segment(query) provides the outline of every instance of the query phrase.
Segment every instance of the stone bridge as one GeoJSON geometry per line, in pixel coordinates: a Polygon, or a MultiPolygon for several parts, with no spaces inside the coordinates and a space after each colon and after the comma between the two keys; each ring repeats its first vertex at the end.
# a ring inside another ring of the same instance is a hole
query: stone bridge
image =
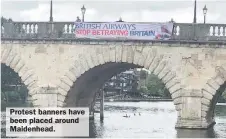
{"type": "Polygon", "coordinates": [[[182,128],[207,128],[214,124],[214,108],[217,102],[218,98],[222,93],[226,86],[226,35],[225,31],[226,25],[202,24],[174,24],[175,29],[171,40],[165,41],[112,40],[101,40],[79,39],[72,38],[73,32],[62,31],[65,27],[66,23],[31,23],[14,22],[2,24],[2,31],[1,58],[1,62],[12,68],[16,72],[18,73],[24,83],[27,87],[34,106],[41,107],[74,107],[81,106],[90,107],[94,99],[96,91],[101,88],[106,81],[113,76],[119,73],[132,68],[144,68],[150,71],[161,79],[170,92],[178,114],[178,120],[175,127],[182,128]],[[38,27],[37,32],[31,32],[31,24],[38,27]],[[214,28],[212,35],[210,35],[210,27],[214,28]],[[178,33],[177,27],[180,28],[178,33]],[[27,27],[23,28],[24,24],[27,27]],[[215,30],[216,25],[218,29],[215,30]]]}

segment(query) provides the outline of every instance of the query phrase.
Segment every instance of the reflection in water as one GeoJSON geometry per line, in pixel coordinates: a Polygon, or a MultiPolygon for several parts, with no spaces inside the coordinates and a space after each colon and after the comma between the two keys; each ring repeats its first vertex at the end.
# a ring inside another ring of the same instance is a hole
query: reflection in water
{"type": "Polygon", "coordinates": [[[208,130],[196,130],[180,129],[176,129],[177,131],[177,138],[214,138],[216,137],[215,132],[213,128],[209,128],[208,130]]]}
{"type": "Polygon", "coordinates": [[[96,129],[96,126],[93,120],[90,120],[89,133],[90,136],[91,134],[93,138],[94,138],[98,137],[96,135],[96,131],[95,133],[96,129]]]}
{"type": "Polygon", "coordinates": [[[141,137],[170,137],[175,138],[173,137],[184,138],[212,138],[216,137],[218,138],[222,138],[226,137],[226,105],[216,105],[216,115],[215,119],[217,124],[214,127],[207,130],[193,130],[179,129],[175,129],[175,126],[177,118],[177,114],[174,106],[172,102],[109,102],[105,104],[105,116],[104,121],[100,121],[99,114],[95,114],[95,120],[90,121],[90,137],[104,138],[109,137],[132,137],[136,138],[141,137]],[[130,118],[122,117],[127,114],[130,118]]]}

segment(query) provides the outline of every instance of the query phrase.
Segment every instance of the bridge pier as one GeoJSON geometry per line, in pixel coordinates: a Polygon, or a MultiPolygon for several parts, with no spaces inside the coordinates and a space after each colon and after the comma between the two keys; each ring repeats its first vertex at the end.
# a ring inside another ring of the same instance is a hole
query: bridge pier
{"type": "Polygon", "coordinates": [[[176,125],[176,128],[195,129],[206,129],[214,125],[215,123],[214,119],[212,117],[208,117],[205,115],[203,115],[202,108],[202,95],[201,90],[190,90],[182,93],[182,98],[181,111],[180,109],[179,114],[176,125]]]}
{"type": "Polygon", "coordinates": [[[32,98],[33,100],[33,104],[36,108],[36,106],[39,107],[58,107],[58,98],[57,89],[54,87],[40,87],[37,92],[37,94],[33,94],[32,98]]]}
{"type": "Polygon", "coordinates": [[[216,122],[213,120],[212,122],[208,122],[204,119],[194,119],[196,120],[190,119],[178,119],[176,126],[176,128],[183,129],[207,129],[213,126],[216,122]]]}
{"type": "Polygon", "coordinates": [[[94,111],[90,110],[89,114],[89,118],[90,120],[94,120],[94,111]]]}

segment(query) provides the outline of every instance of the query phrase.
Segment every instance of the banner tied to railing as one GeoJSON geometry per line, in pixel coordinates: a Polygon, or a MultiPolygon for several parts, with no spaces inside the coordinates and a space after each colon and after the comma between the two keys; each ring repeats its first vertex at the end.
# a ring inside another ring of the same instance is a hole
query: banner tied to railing
{"type": "Polygon", "coordinates": [[[101,23],[81,22],[75,22],[75,34],[76,38],[80,38],[101,39],[118,39],[139,40],[167,40],[171,37],[173,29],[173,23],[150,23],[146,24],[136,23],[116,22],[106,23],[101,23]]]}

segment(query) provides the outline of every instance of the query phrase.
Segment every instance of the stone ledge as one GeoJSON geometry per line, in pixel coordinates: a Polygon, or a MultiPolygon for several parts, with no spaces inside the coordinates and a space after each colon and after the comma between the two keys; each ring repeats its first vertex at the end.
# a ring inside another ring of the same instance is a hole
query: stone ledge
{"type": "Polygon", "coordinates": [[[184,97],[200,97],[201,99],[202,95],[202,94],[200,90],[191,89],[191,90],[182,89],[181,92],[181,96],[184,97]]]}
{"type": "Polygon", "coordinates": [[[180,40],[101,40],[81,39],[24,39],[6,38],[2,38],[2,44],[48,44],[68,44],[73,45],[77,44],[82,45],[107,45],[134,46],[159,46],[178,47],[182,47],[201,48],[226,48],[226,41],[200,41],[180,40]]]}

